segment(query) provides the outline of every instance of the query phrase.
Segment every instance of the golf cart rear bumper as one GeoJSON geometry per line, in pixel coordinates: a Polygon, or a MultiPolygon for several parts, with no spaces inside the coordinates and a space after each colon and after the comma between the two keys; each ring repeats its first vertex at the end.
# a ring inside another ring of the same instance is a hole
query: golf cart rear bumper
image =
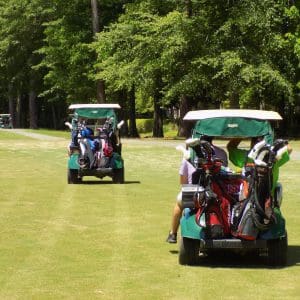
{"type": "Polygon", "coordinates": [[[214,239],[208,240],[200,240],[200,249],[252,249],[263,249],[267,247],[267,240],[259,240],[249,241],[232,238],[230,239],[224,239],[212,240],[214,239]]]}
{"type": "Polygon", "coordinates": [[[93,176],[100,177],[109,176],[113,176],[114,170],[111,168],[100,168],[98,169],[79,169],[79,175],[80,177],[87,176],[93,176]]]}

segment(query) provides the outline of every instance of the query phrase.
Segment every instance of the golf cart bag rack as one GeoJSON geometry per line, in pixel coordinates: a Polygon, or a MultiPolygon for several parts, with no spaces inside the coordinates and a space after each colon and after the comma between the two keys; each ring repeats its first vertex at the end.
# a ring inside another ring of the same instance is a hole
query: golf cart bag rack
{"type": "MultiPolygon", "coordinates": [[[[215,174],[212,181],[217,182],[224,192],[229,196],[232,201],[238,201],[238,196],[240,188],[240,184],[245,180],[246,180],[245,176],[241,175],[242,174],[226,173],[215,174]]],[[[196,184],[183,184],[181,189],[182,195],[182,208],[188,208],[192,209],[195,207],[195,203],[194,199],[198,194],[198,197],[205,193],[205,189],[203,186],[196,184]]]]}
{"type": "Polygon", "coordinates": [[[189,208],[193,209],[195,206],[194,198],[197,193],[204,193],[205,189],[201,186],[196,184],[183,184],[182,187],[181,191],[182,193],[182,207],[185,208],[189,208]]]}
{"type": "Polygon", "coordinates": [[[229,239],[204,239],[206,240],[201,239],[200,242],[200,250],[211,249],[263,249],[267,248],[267,240],[257,239],[258,240],[251,241],[243,240],[235,238],[231,238],[229,239]]]}

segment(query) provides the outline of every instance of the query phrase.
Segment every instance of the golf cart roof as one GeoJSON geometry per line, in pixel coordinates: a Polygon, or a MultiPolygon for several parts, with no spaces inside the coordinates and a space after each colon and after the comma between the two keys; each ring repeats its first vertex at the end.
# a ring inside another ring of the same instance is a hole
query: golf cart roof
{"type": "Polygon", "coordinates": [[[265,120],[282,120],[282,118],[279,114],[279,113],[272,111],[261,110],[243,109],[214,109],[210,110],[204,110],[190,111],[185,115],[184,120],[200,120],[212,118],[225,117],[237,117],[254,119],[265,120]]]}
{"type": "Polygon", "coordinates": [[[69,106],[69,109],[75,109],[88,108],[92,109],[96,108],[109,109],[119,109],[121,108],[119,104],[73,104],[69,106]]]}
{"type": "Polygon", "coordinates": [[[89,119],[100,119],[109,118],[113,117],[116,121],[116,117],[115,110],[121,108],[119,104],[73,104],[69,106],[69,109],[73,109],[74,111],[74,115],[76,118],[79,117],[89,119]]]}
{"type": "Polygon", "coordinates": [[[271,111],[253,110],[233,109],[223,110],[206,110],[192,111],[188,112],[184,118],[184,120],[190,120],[197,121],[193,130],[193,136],[198,137],[204,135],[229,138],[236,137],[245,138],[263,136],[270,142],[273,140],[273,130],[270,121],[282,120],[281,116],[277,112],[271,111]]]}
{"type": "Polygon", "coordinates": [[[0,114],[0,117],[10,117],[12,115],[8,114],[0,114]]]}

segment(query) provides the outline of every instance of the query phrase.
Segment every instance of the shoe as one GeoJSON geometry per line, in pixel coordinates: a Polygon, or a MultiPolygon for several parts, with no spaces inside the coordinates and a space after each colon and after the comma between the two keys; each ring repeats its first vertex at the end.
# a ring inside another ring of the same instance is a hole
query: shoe
{"type": "Polygon", "coordinates": [[[171,243],[177,243],[177,233],[172,233],[170,232],[166,240],[166,242],[171,243]]]}

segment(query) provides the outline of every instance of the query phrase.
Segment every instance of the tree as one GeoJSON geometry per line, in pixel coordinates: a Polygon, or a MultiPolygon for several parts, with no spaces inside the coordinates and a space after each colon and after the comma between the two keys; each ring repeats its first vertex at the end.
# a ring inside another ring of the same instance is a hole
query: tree
{"type": "Polygon", "coordinates": [[[284,12],[287,7],[283,4],[278,4],[274,1],[252,1],[250,5],[244,2],[230,2],[216,3],[215,1],[207,2],[206,17],[210,34],[207,45],[210,51],[195,61],[197,73],[211,75],[209,91],[213,98],[218,98],[223,102],[228,101],[232,106],[243,107],[255,107],[259,108],[261,104],[267,105],[282,101],[282,96],[287,99],[293,97],[293,83],[295,70],[291,48],[282,31],[285,18],[284,12]],[[218,15],[218,22],[209,21],[215,19],[218,15]]]}
{"type": "MultiPolygon", "coordinates": [[[[96,34],[100,32],[99,15],[98,9],[98,5],[97,0],[91,0],[92,17],[92,21],[93,33],[96,38],[96,34]]],[[[106,101],[105,92],[105,85],[103,80],[98,80],[97,83],[97,95],[96,93],[97,100],[99,103],[103,103],[106,101]]]]}
{"type": "MultiPolygon", "coordinates": [[[[4,82],[7,86],[7,96],[10,100],[10,111],[15,118],[14,107],[15,99],[24,99],[24,95],[29,97],[30,106],[29,115],[30,113],[29,124],[30,128],[37,128],[36,103],[40,85],[41,72],[34,70],[33,66],[41,60],[41,56],[36,51],[41,45],[43,38],[43,31],[42,24],[47,17],[46,0],[43,7],[38,0],[30,1],[23,1],[17,0],[15,1],[1,1],[2,7],[0,14],[0,57],[2,61],[1,72],[5,78],[4,82]]],[[[16,124],[16,119],[12,121],[16,124]]],[[[16,111],[20,114],[22,111],[16,111]]]]}
{"type": "Polygon", "coordinates": [[[123,9],[123,4],[131,1],[119,0],[101,1],[91,0],[90,5],[85,2],[66,0],[67,1],[57,0],[52,8],[52,17],[50,21],[44,24],[45,28],[45,42],[39,52],[45,57],[39,66],[47,71],[44,80],[46,87],[42,95],[53,101],[59,101],[66,98],[68,103],[76,101],[84,102],[105,101],[105,96],[104,83],[94,77],[94,68],[95,54],[90,45],[94,40],[94,36],[105,26],[116,19],[123,9]],[[101,11],[101,19],[99,16],[101,11]]]}
{"type": "MultiPolygon", "coordinates": [[[[16,0],[0,1],[0,93],[3,97],[3,107],[17,113],[15,119],[21,121],[29,106],[33,117],[36,110],[37,118],[29,118],[33,128],[42,123],[52,114],[53,124],[58,124],[69,102],[79,101],[88,102],[99,101],[97,94],[97,82],[105,82],[105,93],[108,102],[114,100],[117,95],[124,95],[122,106],[130,121],[130,134],[135,135],[135,115],[136,99],[152,110],[155,121],[153,136],[163,136],[162,126],[165,108],[176,106],[181,112],[181,120],[187,110],[217,107],[253,107],[280,110],[290,120],[296,120],[295,108],[299,101],[299,68],[300,52],[299,1],[257,0],[248,1],[190,0],[179,1],[175,0],[108,0],[85,2],[80,1],[16,0]]],[[[185,123],[180,123],[180,135],[186,135],[190,132],[185,123]]]]}
{"type": "MultiPolygon", "coordinates": [[[[109,31],[100,32],[98,41],[94,43],[94,47],[98,54],[98,73],[96,79],[101,79],[107,81],[107,89],[112,93],[117,91],[124,90],[131,94],[131,99],[133,99],[133,91],[147,85],[148,81],[148,76],[145,81],[141,79],[141,75],[147,68],[144,63],[144,54],[146,53],[141,50],[146,46],[139,42],[144,36],[145,31],[143,27],[144,26],[148,27],[152,25],[147,22],[141,21],[143,17],[148,18],[148,16],[142,16],[131,11],[129,14],[121,17],[119,22],[110,26],[109,31]],[[131,15],[135,14],[135,18],[131,15]]],[[[151,15],[147,21],[151,22],[151,15]]],[[[133,110],[129,108],[129,112],[133,113],[133,110]]],[[[136,130],[132,129],[132,135],[136,130]]]]}
{"type": "Polygon", "coordinates": [[[98,55],[98,78],[104,79],[107,83],[109,90],[114,91],[121,89],[131,90],[131,86],[135,86],[137,91],[142,91],[143,96],[153,101],[154,119],[154,124],[153,136],[158,137],[163,136],[163,113],[162,106],[164,105],[163,100],[163,88],[165,84],[163,76],[163,63],[161,53],[164,48],[164,44],[166,41],[161,38],[161,31],[165,24],[160,24],[160,17],[147,11],[152,10],[157,11],[155,7],[151,6],[152,1],[146,3],[144,2],[139,6],[136,5],[129,7],[125,15],[120,18],[118,23],[112,24],[107,31],[100,33],[98,41],[94,45],[98,55]]]}

